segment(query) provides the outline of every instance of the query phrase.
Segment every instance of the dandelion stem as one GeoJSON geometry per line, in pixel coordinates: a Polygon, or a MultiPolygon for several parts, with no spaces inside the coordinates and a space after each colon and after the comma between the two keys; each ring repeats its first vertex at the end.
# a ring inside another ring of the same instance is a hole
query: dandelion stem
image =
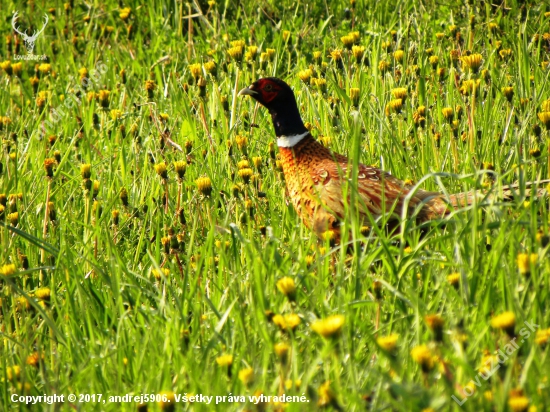
{"type": "Polygon", "coordinates": [[[230,124],[230,132],[233,128],[234,124],[234,118],[236,110],[237,98],[240,73],[238,66],[236,67],[235,78],[235,84],[233,92],[233,98],[231,111],[230,124]]]}
{"type": "MultiPolygon", "coordinates": [[[[51,189],[51,185],[52,179],[48,178],[47,192],[46,197],[45,210],[43,224],[43,240],[45,241],[46,236],[47,236],[49,208],[50,197],[51,189]]],[[[45,263],[45,251],[42,247],[41,252],[41,260],[44,265],[45,263]]],[[[41,269],[40,274],[40,284],[42,284],[44,279],[43,280],[44,273],[41,269]]]]}
{"type": "Polygon", "coordinates": [[[169,196],[168,183],[167,179],[162,179],[164,180],[165,194],[165,210],[164,208],[165,214],[168,214],[169,196]]]}

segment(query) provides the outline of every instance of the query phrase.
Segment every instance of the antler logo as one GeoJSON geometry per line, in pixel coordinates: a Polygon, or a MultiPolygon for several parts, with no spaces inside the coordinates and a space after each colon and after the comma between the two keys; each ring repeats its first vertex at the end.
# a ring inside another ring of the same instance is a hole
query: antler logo
{"type": "Polygon", "coordinates": [[[44,15],[45,21],[43,27],[38,31],[29,36],[26,29],[23,33],[16,25],[18,16],[18,12],[15,12],[12,19],[12,26],[15,32],[17,32],[23,39],[25,43],[26,48],[29,55],[32,54],[34,49],[36,40],[38,37],[44,30],[49,21],[47,14],[44,15]]]}

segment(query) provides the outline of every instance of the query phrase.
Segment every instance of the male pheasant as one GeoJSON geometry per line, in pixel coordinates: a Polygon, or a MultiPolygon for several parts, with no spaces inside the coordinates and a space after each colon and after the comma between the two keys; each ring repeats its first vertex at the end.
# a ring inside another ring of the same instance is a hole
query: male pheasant
{"type": "MultiPolygon", "coordinates": [[[[238,95],[249,95],[268,109],[271,116],[277,139],[287,190],[294,207],[306,226],[312,230],[321,238],[326,237],[327,230],[336,241],[340,239],[340,222],[345,218],[346,208],[343,189],[346,180],[351,178],[350,169],[352,165],[346,156],[334,153],[314,139],[305,126],[301,118],[293,91],[288,84],[277,78],[261,78],[248,87],[241,90],[238,95]]],[[[389,223],[398,224],[403,212],[403,207],[408,207],[407,216],[414,216],[419,223],[442,218],[454,207],[463,207],[473,203],[476,197],[481,200],[485,195],[477,191],[473,191],[446,196],[441,193],[417,189],[411,194],[413,187],[379,169],[359,164],[357,174],[357,212],[361,221],[368,225],[372,221],[389,214],[389,223]]],[[[507,196],[513,196],[509,187],[507,196]]]]}

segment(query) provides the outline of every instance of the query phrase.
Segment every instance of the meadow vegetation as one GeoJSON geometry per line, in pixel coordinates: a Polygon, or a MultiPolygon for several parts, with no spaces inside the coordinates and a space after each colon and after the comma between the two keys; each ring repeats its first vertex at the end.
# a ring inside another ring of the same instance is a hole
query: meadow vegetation
{"type": "MultiPolygon", "coordinates": [[[[550,282],[548,197],[533,198],[525,182],[550,178],[550,8],[541,1],[445,2],[401,0],[273,1],[116,2],[108,0],[53,2],[0,0],[0,134],[2,141],[0,169],[0,410],[26,410],[10,400],[12,395],[89,394],[117,395],[151,393],[247,397],[245,402],[223,404],[148,402],[139,410],[307,411],[311,410],[476,411],[547,411],[550,407],[549,359],[550,315],[547,309],[550,282]],[[451,213],[444,225],[434,225],[421,233],[409,219],[391,236],[374,223],[366,227],[351,216],[342,229],[356,240],[351,247],[318,241],[302,224],[288,201],[269,115],[251,99],[236,96],[241,88],[264,76],[278,76],[293,86],[306,125],[320,142],[356,162],[377,166],[426,189],[451,193],[475,189],[491,191],[498,197],[487,206],[474,205],[451,213]],[[50,20],[32,52],[47,60],[17,60],[28,52],[10,24],[15,10],[22,29],[40,25],[46,12],[50,20]],[[303,395],[309,402],[250,402],[248,396],[303,395]],[[513,202],[499,202],[498,193],[509,183],[517,183],[513,202]]],[[[138,410],[137,403],[38,404],[35,410],[138,410]]]]}

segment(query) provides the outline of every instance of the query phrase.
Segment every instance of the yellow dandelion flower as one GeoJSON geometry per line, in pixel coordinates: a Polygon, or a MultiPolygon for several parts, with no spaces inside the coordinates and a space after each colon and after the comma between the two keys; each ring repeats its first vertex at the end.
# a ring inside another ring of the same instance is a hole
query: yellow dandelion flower
{"type": "Polygon", "coordinates": [[[40,288],[35,291],[34,296],[40,300],[47,301],[49,301],[51,296],[51,292],[50,288],[46,287],[41,287],[43,288],[40,288]]]}
{"type": "Polygon", "coordinates": [[[7,264],[0,267],[0,275],[3,276],[10,276],[16,273],[16,268],[15,264],[7,264]]]}
{"type": "Polygon", "coordinates": [[[411,356],[416,363],[419,364],[423,372],[426,373],[432,370],[434,366],[434,357],[432,353],[429,348],[425,345],[419,345],[411,350],[411,356]]]}
{"type": "MultiPolygon", "coordinates": [[[[169,269],[165,268],[161,268],[160,270],[155,268],[154,267],[151,271],[151,273],[156,280],[158,280],[162,279],[163,275],[167,279],[170,274],[170,273],[169,269]]],[[[172,238],[167,239],[170,241],[171,239],[172,238]]]]}
{"type": "Polygon", "coordinates": [[[295,314],[291,314],[281,315],[278,314],[273,316],[272,322],[282,330],[285,331],[291,331],[295,330],[297,326],[301,325],[301,320],[299,316],[295,314]]]}
{"type": "Polygon", "coordinates": [[[452,273],[447,276],[447,280],[451,286],[453,286],[457,290],[460,284],[460,277],[461,279],[460,273],[452,273]]]}
{"type": "Polygon", "coordinates": [[[101,106],[101,107],[106,108],[109,106],[110,91],[108,90],[100,90],[97,95],[97,98],[101,106]]]}
{"type": "Polygon", "coordinates": [[[326,79],[322,78],[318,78],[316,79],[312,78],[311,80],[312,84],[315,84],[319,90],[323,93],[325,93],[327,90],[327,83],[326,79]]]}
{"type": "Polygon", "coordinates": [[[199,177],[195,182],[199,191],[203,196],[208,197],[211,195],[212,189],[212,185],[211,181],[209,177],[199,177]]]}
{"type": "Polygon", "coordinates": [[[355,42],[355,40],[354,36],[348,35],[341,37],[340,39],[346,49],[350,50],[355,42]]]}
{"type": "Polygon", "coordinates": [[[46,176],[49,178],[52,178],[53,176],[53,169],[56,164],[57,164],[56,159],[52,158],[46,158],[44,162],[44,168],[46,172],[46,176]]]}
{"type": "Polygon", "coordinates": [[[129,17],[131,13],[132,9],[130,7],[126,7],[119,10],[119,17],[123,20],[127,20],[129,17]]]}
{"type": "Polygon", "coordinates": [[[333,61],[337,61],[342,59],[343,55],[342,50],[338,49],[336,49],[330,52],[330,57],[331,57],[333,61]]]}
{"type": "Polygon", "coordinates": [[[11,61],[7,60],[6,61],[0,62],[0,68],[5,71],[8,76],[11,76],[13,72],[12,65],[11,61]]]}
{"type": "Polygon", "coordinates": [[[465,80],[462,82],[462,86],[460,88],[460,93],[464,95],[468,95],[479,91],[480,85],[480,81],[479,79],[477,80],[465,80]]]}
{"type": "Polygon", "coordinates": [[[313,73],[312,69],[306,69],[298,72],[298,76],[301,81],[305,83],[308,83],[313,74],[313,73]]]}
{"type": "Polygon", "coordinates": [[[545,347],[550,339],[550,327],[549,329],[539,330],[537,330],[535,338],[535,343],[541,347],[545,347]]]}
{"type": "Polygon", "coordinates": [[[468,69],[475,73],[477,73],[482,65],[483,57],[482,55],[478,53],[474,53],[467,56],[463,56],[462,59],[463,67],[464,69],[468,69]]]}
{"type": "Polygon", "coordinates": [[[394,354],[396,350],[396,345],[399,338],[399,334],[391,334],[391,335],[379,337],[377,339],[377,343],[383,351],[384,351],[389,354],[394,354]]]}
{"type": "Polygon", "coordinates": [[[323,407],[327,407],[331,405],[336,402],[336,396],[330,385],[330,381],[327,381],[320,386],[318,390],[319,397],[318,402],[318,406],[323,407]]]}
{"type": "Polygon", "coordinates": [[[253,383],[254,379],[254,372],[253,368],[249,367],[248,368],[242,369],[238,372],[238,376],[239,380],[244,384],[242,385],[248,386],[253,383]]]}
{"type": "Polygon", "coordinates": [[[175,400],[175,396],[174,392],[170,391],[161,391],[159,394],[160,401],[158,403],[159,407],[162,411],[173,412],[175,409],[176,402],[175,400]]]}
{"type": "Polygon", "coordinates": [[[508,401],[508,405],[511,411],[514,412],[526,412],[529,408],[529,399],[524,396],[519,396],[515,397],[510,397],[508,401]]]}
{"type": "Polygon", "coordinates": [[[352,53],[358,63],[361,62],[364,56],[365,52],[365,46],[358,45],[354,45],[353,47],[352,45],[352,53]]]}
{"type": "Polygon", "coordinates": [[[493,328],[500,329],[504,330],[510,337],[514,337],[514,332],[516,320],[515,313],[508,311],[496,316],[491,319],[491,325],[493,328]]]}
{"type": "Polygon", "coordinates": [[[510,48],[506,49],[503,49],[499,51],[499,56],[500,56],[502,60],[507,60],[510,56],[511,58],[512,53],[512,49],[510,48]]]}
{"type": "Polygon", "coordinates": [[[193,64],[190,64],[188,67],[189,71],[194,79],[198,79],[202,74],[202,69],[201,64],[197,63],[193,64]]]}
{"type": "Polygon", "coordinates": [[[118,120],[122,118],[122,111],[117,109],[114,109],[110,111],[110,115],[113,121],[114,120],[118,120]]]}
{"type": "Polygon", "coordinates": [[[454,112],[453,108],[449,107],[446,107],[442,109],[442,112],[443,116],[447,121],[452,122],[454,117],[454,112]]]}
{"type": "Polygon", "coordinates": [[[221,367],[228,367],[232,365],[233,363],[233,355],[228,354],[224,354],[216,358],[216,363],[221,367]]]}
{"type": "Polygon", "coordinates": [[[394,98],[397,99],[402,99],[404,102],[407,97],[408,93],[408,92],[406,88],[400,87],[402,88],[395,88],[391,90],[391,92],[394,98]]]}
{"type": "Polygon", "coordinates": [[[526,253],[519,253],[517,257],[517,264],[519,272],[521,275],[528,276],[530,273],[530,258],[528,254],[526,253]]]}
{"type": "Polygon", "coordinates": [[[391,66],[390,65],[387,61],[383,60],[382,59],[379,63],[378,67],[380,72],[383,73],[384,73],[389,70],[391,66]]]}
{"type": "Polygon", "coordinates": [[[400,49],[398,50],[396,50],[393,54],[394,59],[399,63],[402,63],[404,59],[404,51],[400,49]]]}
{"type": "Polygon", "coordinates": [[[387,116],[388,116],[393,113],[401,113],[401,112],[403,105],[403,100],[399,98],[398,99],[394,99],[389,102],[386,106],[386,110],[385,111],[387,116]]]}
{"type": "Polygon", "coordinates": [[[294,300],[296,295],[296,287],[295,283],[293,279],[289,277],[284,277],[278,280],[276,285],[278,290],[283,294],[290,300],[294,300]]]}
{"type": "Polygon", "coordinates": [[[537,114],[540,121],[543,123],[547,130],[550,130],[550,111],[544,111],[546,112],[541,112],[537,114]]]}
{"type": "Polygon", "coordinates": [[[247,184],[249,183],[253,175],[253,170],[250,168],[244,168],[238,171],[238,176],[247,184]]]}
{"type": "Polygon", "coordinates": [[[242,151],[246,149],[248,142],[248,140],[246,136],[238,135],[235,136],[235,141],[239,149],[242,151]]]}
{"type": "Polygon", "coordinates": [[[231,58],[237,61],[241,61],[243,56],[243,47],[239,45],[237,46],[235,46],[228,49],[227,52],[231,58]]]}
{"type": "Polygon", "coordinates": [[[274,350],[276,354],[279,358],[283,364],[286,364],[288,359],[289,354],[291,349],[289,345],[285,343],[278,343],[274,345],[274,350]]]}
{"type": "Polygon", "coordinates": [[[437,67],[439,63],[439,57],[435,55],[429,57],[429,62],[433,69],[435,70],[437,67]]]}
{"type": "Polygon", "coordinates": [[[311,326],[312,330],[324,338],[335,338],[339,336],[345,323],[345,317],[342,315],[332,315],[327,318],[315,321],[311,326]]]}
{"type": "Polygon", "coordinates": [[[51,72],[51,64],[45,63],[43,63],[38,66],[38,68],[39,72],[43,74],[47,74],[51,72]]]}

